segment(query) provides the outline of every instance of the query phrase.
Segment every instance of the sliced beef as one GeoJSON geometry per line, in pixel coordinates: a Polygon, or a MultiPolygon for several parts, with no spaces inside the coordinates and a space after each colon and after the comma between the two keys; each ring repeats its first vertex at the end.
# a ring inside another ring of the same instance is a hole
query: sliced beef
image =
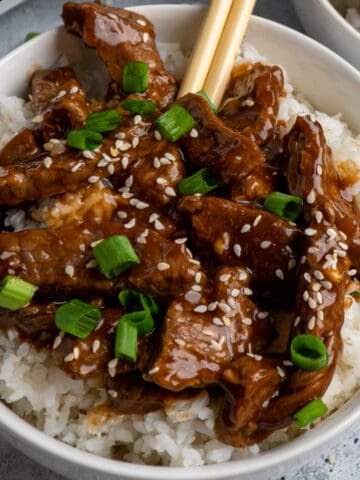
{"type": "Polygon", "coordinates": [[[123,9],[111,7],[99,4],[85,2],[81,4],[66,2],[63,7],[63,18],[65,27],[69,32],[81,36],[87,46],[95,48],[98,55],[105,64],[113,80],[117,83],[121,83],[123,67],[128,63],[134,61],[141,61],[149,65],[149,86],[145,96],[156,102],[160,108],[164,108],[171,103],[176,92],[176,82],[173,76],[166,71],[155,44],[155,35],[153,26],[149,20],[140,14],[123,9]]]}
{"type": "Polygon", "coordinates": [[[48,289],[88,295],[92,292],[108,295],[117,292],[120,287],[134,287],[147,293],[162,297],[172,296],[193,284],[195,275],[200,269],[200,264],[192,259],[191,252],[186,251],[183,245],[172,242],[153,231],[148,230],[145,235],[143,230],[133,225],[126,227],[116,223],[103,223],[88,222],[75,226],[71,226],[60,229],[42,229],[0,234],[0,250],[3,254],[3,259],[0,265],[0,278],[8,274],[13,274],[41,288],[44,292],[48,289]],[[128,272],[111,280],[106,279],[93,262],[92,243],[113,235],[127,235],[142,262],[128,272]]]}
{"type": "Polygon", "coordinates": [[[46,142],[52,138],[62,138],[68,130],[83,127],[89,112],[89,106],[84,93],[71,67],[60,67],[55,69],[37,71],[32,78],[32,96],[34,109],[41,119],[40,123],[43,137],[46,142]]]}
{"type": "Polygon", "coordinates": [[[254,139],[259,146],[263,146],[273,137],[276,127],[280,101],[281,97],[284,93],[284,77],[281,68],[277,66],[269,66],[258,63],[253,64],[241,65],[233,70],[230,82],[227,88],[225,95],[226,99],[220,110],[219,116],[228,127],[237,131],[254,139]]]}
{"type": "Polygon", "coordinates": [[[206,197],[188,196],[181,200],[178,207],[180,211],[189,213],[196,243],[202,255],[215,256],[218,262],[229,265],[236,265],[249,268],[254,276],[254,284],[258,293],[271,295],[276,291],[292,291],[296,283],[296,266],[301,254],[304,238],[300,228],[266,211],[241,204],[237,204],[228,200],[214,197],[206,197]]]}
{"type": "Polygon", "coordinates": [[[212,384],[219,381],[224,370],[229,367],[234,360],[249,352],[256,352],[264,346],[269,328],[267,313],[261,312],[255,305],[249,295],[249,274],[244,270],[236,268],[222,268],[217,272],[214,288],[209,294],[198,282],[194,287],[177,298],[171,303],[166,314],[163,332],[161,349],[152,366],[145,378],[169,390],[179,391],[189,387],[196,387],[212,384]]]}
{"type": "Polygon", "coordinates": [[[51,348],[54,340],[57,334],[57,329],[54,322],[56,307],[57,307],[55,303],[40,303],[32,302],[31,305],[25,307],[19,310],[11,311],[4,309],[0,309],[0,328],[15,328],[18,332],[21,339],[29,341],[37,348],[51,348]]]}
{"type": "Polygon", "coordinates": [[[19,163],[25,163],[39,156],[43,152],[41,148],[34,132],[29,129],[23,129],[8,142],[0,152],[0,166],[7,166],[19,163]]]}

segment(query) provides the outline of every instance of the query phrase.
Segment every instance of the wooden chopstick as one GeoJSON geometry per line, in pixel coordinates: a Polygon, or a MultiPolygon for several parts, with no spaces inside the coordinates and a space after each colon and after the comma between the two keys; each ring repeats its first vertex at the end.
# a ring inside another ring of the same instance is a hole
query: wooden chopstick
{"type": "Polygon", "coordinates": [[[178,93],[178,98],[190,92],[196,92],[202,89],[215,53],[217,47],[232,4],[232,0],[212,0],[209,10],[202,26],[201,31],[189,60],[189,64],[178,93]]]}
{"type": "Polygon", "coordinates": [[[179,98],[189,92],[196,92],[203,89],[211,99],[215,106],[219,106],[232,70],[234,62],[253,10],[256,0],[212,0],[209,11],[192,55],[178,95],[179,98]],[[221,14],[221,18],[216,17],[221,14]],[[225,14],[227,17],[224,21],[225,14]]]}

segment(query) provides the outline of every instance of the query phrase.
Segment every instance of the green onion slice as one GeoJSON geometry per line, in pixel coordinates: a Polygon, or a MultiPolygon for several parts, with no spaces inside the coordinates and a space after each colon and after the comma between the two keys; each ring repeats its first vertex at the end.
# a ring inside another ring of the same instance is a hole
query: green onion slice
{"type": "Polygon", "coordinates": [[[148,66],[146,63],[139,61],[134,61],[126,64],[123,69],[122,74],[122,87],[124,91],[130,93],[134,93],[138,92],[141,93],[146,91],[148,87],[148,66]]]}
{"type": "Polygon", "coordinates": [[[195,92],[199,95],[200,95],[205,98],[205,99],[209,105],[212,111],[216,114],[218,113],[218,109],[213,103],[208,95],[205,90],[202,89],[197,92],[195,92]]]}
{"type": "Polygon", "coordinates": [[[140,263],[140,260],[127,237],[122,235],[114,235],[103,240],[95,246],[93,248],[93,253],[102,273],[109,279],[122,273],[128,270],[133,266],[140,263]]]}
{"type": "Polygon", "coordinates": [[[38,32],[29,32],[25,37],[24,42],[26,42],[30,40],[31,40],[41,34],[38,32]]]}
{"type": "Polygon", "coordinates": [[[124,308],[128,308],[134,306],[141,306],[145,310],[149,310],[152,314],[157,315],[160,313],[159,307],[151,296],[146,295],[139,291],[131,289],[125,289],[120,291],[118,296],[120,303],[124,308]]]}
{"type": "Polygon", "coordinates": [[[87,338],[90,334],[97,326],[101,316],[100,309],[94,306],[77,299],[72,299],[67,303],[59,307],[56,312],[55,321],[57,328],[78,338],[83,339],[87,338]]]}
{"type": "Polygon", "coordinates": [[[148,117],[153,115],[155,111],[155,103],[150,100],[129,99],[124,101],[120,104],[123,109],[135,114],[138,114],[145,117],[148,117]]]}
{"type": "Polygon", "coordinates": [[[306,405],[293,416],[295,421],[299,427],[304,428],[316,419],[320,417],[326,413],[328,409],[325,403],[320,399],[315,399],[306,405]]]}
{"type": "Polygon", "coordinates": [[[70,131],[67,135],[67,145],[74,148],[81,150],[94,150],[102,144],[103,138],[101,134],[97,132],[89,130],[83,129],[75,129],[70,131]]]}
{"type": "Polygon", "coordinates": [[[124,316],[118,323],[116,330],[115,343],[115,357],[119,358],[122,357],[132,362],[136,362],[137,354],[137,348],[138,332],[137,327],[130,322],[124,321],[124,316]]]}
{"type": "Polygon", "coordinates": [[[157,118],[155,122],[160,132],[163,137],[170,141],[175,142],[195,126],[196,122],[190,113],[184,108],[177,104],[173,104],[167,111],[157,118]]]}
{"type": "Polygon", "coordinates": [[[270,194],[264,201],[264,208],[269,211],[289,221],[293,221],[300,215],[302,206],[302,201],[300,197],[290,195],[280,192],[275,191],[270,194]]]}
{"type": "Polygon", "coordinates": [[[294,337],[291,343],[290,349],[291,359],[296,366],[305,370],[312,371],[320,370],[326,367],[328,363],[328,353],[325,344],[317,337],[311,334],[301,334],[294,337]]]}
{"type": "Polygon", "coordinates": [[[185,178],[177,184],[178,192],[182,195],[190,195],[198,193],[204,195],[209,192],[215,189],[219,186],[216,180],[210,173],[206,168],[202,168],[194,174],[190,176],[185,178]]]}
{"type": "Polygon", "coordinates": [[[12,311],[17,310],[23,307],[29,303],[38,288],[30,283],[23,280],[13,275],[6,275],[2,280],[0,284],[0,307],[2,307],[12,311]]]}
{"type": "Polygon", "coordinates": [[[121,122],[121,116],[119,112],[114,109],[104,111],[92,114],[87,117],[85,124],[86,129],[97,132],[109,132],[114,130],[118,128],[121,122]]]}
{"type": "Polygon", "coordinates": [[[360,290],[356,290],[352,292],[349,294],[355,297],[360,297],[360,290]]]}

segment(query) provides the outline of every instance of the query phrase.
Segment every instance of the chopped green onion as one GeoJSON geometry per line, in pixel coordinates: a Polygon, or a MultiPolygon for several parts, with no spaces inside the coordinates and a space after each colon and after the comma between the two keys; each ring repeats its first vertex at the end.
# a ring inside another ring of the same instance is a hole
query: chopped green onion
{"type": "Polygon", "coordinates": [[[202,89],[197,92],[198,95],[200,95],[205,98],[205,99],[209,105],[212,111],[216,114],[218,113],[218,109],[213,103],[208,95],[205,90],[202,89]]]}
{"type": "Polygon", "coordinates": [[[0,284],[0,307],[2,307],[12,311],[17,310],[23,307],[29,303],[38,288],[30,283],[23,280],[13,275],[6,275],[2,280],[0,284]]]}
{"type": "Polygon", "coordinates": [[[124,101],[120,104],[123,109],[135,114],[138,114],[145,117],[152,116],[155,111],[155,103],[150,100],[129,99],[124,101]]]}
{"type": "Polygon", "coordinates": [[[360,297],[360,290],[356,290],[350,293],[350,294],[355,297],[360,297]]]}
{"type": "Polygon", "coordinates": [[[26,42],[36,37],[41,34],[38,32],[29,32],[25,37],[24,42],[26,42]]]}
{"type": "Polygon", "coordinates": [[[293,416],[295,421],[299,427],[304,428],[318,418],[325,414],[328,410],[326,404],[320,399],[315,399],[306,405],[293,416]]]}
{"type": "Polygon", "coordinates": [[[125,314],[121,318],[121,322],[124,321],[130,323],[137,328],[138,335],[144,335],[152,332],[154,326],[154,322],[150,312],[147,308],[146,310],[137,311],[125,314]]]}
{"type": "Polygon", "coordinates": [[[302,206],[302,201],[300,197],[290,195],[275,191],[270,194],[264,201],[264,208],[269,211],[289,221],[293,221],[300,215],[302,206]]]}
{"type": "Polygon", "coordinates": [[[115,344],[115,357],[118,358],[123,357],[130,361],[135,362],[137,357],[137,346],[138,332],[137,327],[132,324],[133,323],[126,321],[123,316],[118,324],[116,329],[115,344]]]}
{"type": "Polygon", "coordinates": [[[177,186],[178,192],[182,195],[205,194],[215,189],[219,186],[216,180],[209,172],[206,168],[202,168],[194,174],[190,176],[185,178],[179,182],[177,186]]]}
{"type": "Polygon", "coordinates": [[[89,130],[81,129],[70,130],[67,136],[67,145],[73,148],[84,150],[93,150],[100,146],[103,140],[102,134],[89,130]]]}
{"type": "Polygon", "coordinates": [[[140,92],[141,93],[146,91],[148,87],[148,66],[146,63],[139,61],[134,61],[126,64],[123,69],[122,74],[122,87],[125,92],[132,93],[140,92]]]}
{"type": "Polygon", "coordinates": [[[190,113],[184,108],[177,104],[172,105],[167,111],[157,118],[155,122],[162,136],[168,140],[175,142],[195,126],[196,122],[190,113]]]}
{"type": "Polygon", "coordinates": [[[77,299],[72,299],[67,303],[59,307],[56,312],[55,321],[57,328],[78,338],[83,339],[87,338],[90,334],[97,326],[101,316],[100,309],[94,306],[77,299]]]}
{"type": "Polygon", "coordinates": [[[114,109],[104,111],[92,114],[87,117],[85,124],[86,129],[97,132],[109,132],[114,130],[118,128],[121,122],[121,116],[119,112],[114,109]]]}
{"type": "Polygon", "coordinates": [[[325,344],[317,337],[311,334],[301,334],[294,337],[291,343],[290,350],[292,362],[299,368],[310,371],[320,370],[327,366],[328,362],[328,353],[325,344]]]}
{"type": "Polygon", "coordinates": [[[121,305],[126,308],[133,306],[142,306],[144,310],[150,310],[151,314],[158,315],[160,311],[159,307],[156,303],[151,296],[146,295],[136,290],[130,289],[126,289],[121,291],[120,290],[118,297],[121,305]]]}
{"type": "Polygon", "coordinates": [[[109,279],[122,273],[128,270],[133,266],[140,263],[140,260],[127,237],[122,235],[114,235],[103,240],[95,246],[93,248],[93,253],[102,273],[109,279]]]}

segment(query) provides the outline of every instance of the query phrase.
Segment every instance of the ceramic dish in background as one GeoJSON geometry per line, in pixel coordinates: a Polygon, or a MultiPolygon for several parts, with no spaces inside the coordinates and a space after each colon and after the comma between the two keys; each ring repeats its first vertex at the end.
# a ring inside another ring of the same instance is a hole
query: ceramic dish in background
{"type": "MultiPolygon", "coordinates": [[[[340,434],[360,420],[360,393],[338,411],[315,428],[286,444],[252,458],[222,464],[189,468],[157,467],[125,463],[95,456],[73,448],[48,437],[25,422],[0,402],[0,430],[12,444],[40,463],[70,479],[85,480],[228,480],[256,480],[280,477],[293,467],[309,461],[312,455],[319,455],[321,449],[338,439],[340,434]]],[[[253,17],[246,36],[270,62],[281,64],[285,66],[296,89],[300,90],[318,109],[332,115],[342,111],[344,119],[354,131],[360,131],[360,118],[353,100],[360,95],[360,73],[339,57],[314,41],[294,31],[268,20],[253,17]]],[[[0,61],[0,93],[8,95],[22,95],[26,88],[30,72],[39,64],[45,68],[55,64],[64,54],[72,63],[91,54],[79,39],[67,34],[60,28],[42,35],[23,45],[0,61]]],[[[204,14],[204,7],[185,5],[140,6],[137,10],[148,17],[154,23],[158,40],[168,42],[180,42],[186,49],[193,45],[204,14]]]]}
{"type": "Polygon", "coordinates": [[[360,70],[360,34],[339,12],[345,13],[345,4],[344,0],[293,0],[296,9],[302,23],[307,33],[333,50],[341,55],[349,61],[360,70]]]}
{"type": "Polygon", "coordinates": [[[24,2],[26,0],[2,0],[0,4],[0,14],[2,14],[20,4],[24,2]]]}

